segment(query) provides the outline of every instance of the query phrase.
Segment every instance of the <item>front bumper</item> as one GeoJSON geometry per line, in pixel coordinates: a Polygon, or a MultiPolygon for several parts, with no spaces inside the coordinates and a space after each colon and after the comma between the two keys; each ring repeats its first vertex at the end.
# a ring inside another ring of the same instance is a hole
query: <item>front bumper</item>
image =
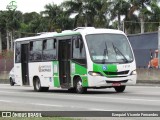
{"type": "Polygon", "coordinates": [[[90,87],[114,87],[114,83],[120,83],[120,85],[127,85],[125,86],[130,85],[134,85],[136,84],[137,76],[138,75],[131,75],[123,77],[119,76],[120,77],[109,78],[102,76],[90,76],[90,74],[88,78],[89,86],[90,87]]]}

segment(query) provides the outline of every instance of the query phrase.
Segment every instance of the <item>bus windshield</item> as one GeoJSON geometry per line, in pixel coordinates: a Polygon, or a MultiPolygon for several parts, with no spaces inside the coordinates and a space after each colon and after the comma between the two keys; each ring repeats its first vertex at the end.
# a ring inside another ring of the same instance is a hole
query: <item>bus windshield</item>
{"type": "Polygon", "coordinates": [[[102,64],[109,63],[126,63],[131,62],[133,61],[133,57],[129,43],[127,39],[124,35],[120,34],[110,34],[104,33],[106,34],[96,34],[86,35],[86,39],[90,55],[93,62],[102,64]]]}

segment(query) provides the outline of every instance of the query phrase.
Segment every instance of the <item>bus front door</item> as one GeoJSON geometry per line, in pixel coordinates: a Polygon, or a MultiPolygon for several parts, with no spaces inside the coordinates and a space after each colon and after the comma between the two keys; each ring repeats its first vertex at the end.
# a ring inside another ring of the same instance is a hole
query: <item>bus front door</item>
{"type": "Polygon", "coordinates": [[[70,66],[71,50],[71,40],[59,40],[59,51],[58,49],[59,53],[58,51],[59,66],[59,72],[60,84],[62,88],[69,88],[71,83],[70,72],[70,66]]]}
{"type": "Polygon", "coordinates": [[[26,44],[22,44],[21,47],[21,57],[22,71],[22,84],[25,85],[29,85],[28,71],[28,46],[30,45],[26,44]]]}

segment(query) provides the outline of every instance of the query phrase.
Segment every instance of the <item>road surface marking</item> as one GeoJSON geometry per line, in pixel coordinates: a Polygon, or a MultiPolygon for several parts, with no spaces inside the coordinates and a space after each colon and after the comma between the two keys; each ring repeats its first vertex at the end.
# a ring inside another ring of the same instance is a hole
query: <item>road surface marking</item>
{"type": "Polygon", "coordinates": [[[91,108],[88,110],[95,111],[114,111],[112,110],[100,109],[96,108],[91,108]]]}
{"type": "Polygon", "coordinates": [[[36,103],[31,103],[29,104],[41,106],[52,107],[64,107],[62,105],[58,105],[48,104],[36,103]]]}
{"type": "Polygon", "coordinates": [[[13,101],[5,100],[0,100],[0,102],[5,102],[9,103],[13,101]]]}

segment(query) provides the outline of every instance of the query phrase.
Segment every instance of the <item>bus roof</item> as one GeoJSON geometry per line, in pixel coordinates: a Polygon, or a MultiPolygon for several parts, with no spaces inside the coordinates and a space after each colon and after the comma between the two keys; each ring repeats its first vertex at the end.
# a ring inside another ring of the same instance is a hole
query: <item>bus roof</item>
{"type": "Polygon", "coordinates": [[[80,34],[80,33],[76,31],[71,31],[73,32],[69,31],[67,32],[58,33],[54,32],[48,33],[44,33],[40,35],[29,37],[19,38],[15,40],[15,42],[22,41],[32,40],[36,39],[40,39],[52,37],[56,37],[60,36],[71,35],[80,34]]]}
{"type": "Polygon", "coordinates": [[[85,35],[90,34],[94,34],[107,33],[122,34],[123,34],[125,33],[119,30],[111,29],[97,28],[99,29],[97,29],[93,27],[79,27],[79,28],[72,30],[67,30],[63,31],[60,33],[54,32],[44,33],[40,35],[30,37],[20,38],[16,39],[15,42],[22,41],[32,40],[36,39],[40,39],[52,37],[66,36],[69,35],[83,34],[85,35]]]}

